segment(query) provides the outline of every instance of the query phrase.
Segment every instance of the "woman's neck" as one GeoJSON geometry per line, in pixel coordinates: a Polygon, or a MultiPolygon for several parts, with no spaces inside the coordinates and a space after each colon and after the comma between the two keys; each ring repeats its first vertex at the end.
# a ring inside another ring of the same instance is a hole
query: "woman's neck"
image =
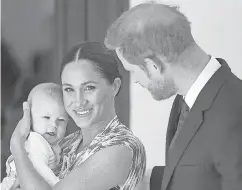
{"type": "Polygon", "coordinates": [[[82,147],[85,147],[90,144],[93,139],[101,132],[105,129],[110,122],[116,115],[116,113],[112,113],[114,114],[111,114],[103,120],[99,122],[94,124],[91,126],[87,128],[83,128],[81,129],[82,131],[83,139],[82,143],[82,147]]]}

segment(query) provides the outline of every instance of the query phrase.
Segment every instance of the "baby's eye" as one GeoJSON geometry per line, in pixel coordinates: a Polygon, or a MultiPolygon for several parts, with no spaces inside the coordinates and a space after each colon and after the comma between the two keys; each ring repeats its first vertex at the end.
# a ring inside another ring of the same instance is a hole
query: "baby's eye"
{"type": "Polygon", "coordinates": [[[92,91],[96,89],[96,87],[91,85],[89,85],[85,87],[85,91],[92,91]]]}
{"type": "Polygon", "coordinates": [[[59,118],[58,120],[63,122],[66,121],[64,118],[59,118]]]}
{"type": "Polygon", "coordinates": [[[50,119],[50,117],[48,116],[43,116],[44,119],[50,119]]]}
{"type": "Polygon", "coordinates": [[[68,88],[64,88],[64,91],[69,92],[75,91],[71,88],[67,87],[68,88]]]}

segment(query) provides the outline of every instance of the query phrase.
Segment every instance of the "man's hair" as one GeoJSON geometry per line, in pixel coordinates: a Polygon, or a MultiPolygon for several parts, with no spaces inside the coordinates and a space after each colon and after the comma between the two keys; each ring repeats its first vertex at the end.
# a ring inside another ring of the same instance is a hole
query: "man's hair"
{"type": "Polygon", "coordinates": [[[155,54],[157,53],[170,62],[174,62],[188,47],[194,43],[194,40],[191,33],[190,23],[184,14],[178,11],[178,7],[174,7],[163,4],[159,4],[154,2],[150,2],[136,6],[125,12],[111,25],[107,32],[105,40],[105,45],[110,49],[114,49],[119,48],[124,54],[132,56],[137,56],[145,54],[149,51],[153,52],[155,54]]]}
{"type": "Polygon", "coordinates": [[[63,98],[62,89],[60,85],[53,83],[41,83],[34,87],[29,94],[28,98],[28,102],[30,106],[32,106],[32,102],[35,95],[42,94],[43,94],[57,102],[61,104],[63,104],[63,98]]]}

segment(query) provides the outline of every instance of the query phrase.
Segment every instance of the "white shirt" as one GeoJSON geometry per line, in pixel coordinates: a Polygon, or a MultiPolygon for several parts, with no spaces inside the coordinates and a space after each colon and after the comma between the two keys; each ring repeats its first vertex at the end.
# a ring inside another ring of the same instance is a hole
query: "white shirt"
{"type": "Polygon", "coordinates": [[[213,57],[212,56],[210,60],[208,63],[201,73],[200,74],[196,80],[190,88],[187,93],[185,97],[185,101],[186,103],[189,107],[191,109],[195,102],[199,94],[203,88],[216,71],[221,67],[221,64],[213,57]]]}

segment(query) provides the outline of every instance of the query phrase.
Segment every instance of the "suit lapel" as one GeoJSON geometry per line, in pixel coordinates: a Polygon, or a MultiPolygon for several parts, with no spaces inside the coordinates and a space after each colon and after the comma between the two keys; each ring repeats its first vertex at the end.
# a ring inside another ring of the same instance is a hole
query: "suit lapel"
{"type": "Polygon", "coordinates": [[[168,152],[170,143],[171,143],[173,137],[174,137],[176,130],[179,116],[180,110],[181,109],[180,106],[180,101],[182,97],[183,96],[177,95],[176,98],[175,98],[172,106],[170,115],[167,129],[166,138],[166,162],[167,160],[168,152]]]}
{"type": "Polygon", "coordinates": [[[166,167],[164,172],[163,181],[162,185],[166,188],[174,171],[174,170],[182,156],[187,147],[194,136],[201,125],[203,121],[203,114],[201,111],[197,110],[194,111],[189,113],[189,115],[183,126],[184,126],[181,130],[179,134],[179,136],[177,136],[174,146],[170,152],[168,149],[168,158],[169,162],[167,167],[166,167]]]}
{"type": "Polygon", "coordinates": [[[222,63],[221,68],[216,72],[208,82],[200,93],[194,105],[190,111],[188,116],[181,130],[171,151],[167,151],[167,157],[169,161],[166,167],[164,172],[162,185],[162,189],[166,189],[169,183],[174,171],[182,156],[187,147],[192,140],[198,130],[201,126],[203,122],[203,118],[204,112],[210,108],[217,94],[222,86],[225,82],[227,75],[229,72],[229,68],[225,63],[224,67],[222,63]]]}

